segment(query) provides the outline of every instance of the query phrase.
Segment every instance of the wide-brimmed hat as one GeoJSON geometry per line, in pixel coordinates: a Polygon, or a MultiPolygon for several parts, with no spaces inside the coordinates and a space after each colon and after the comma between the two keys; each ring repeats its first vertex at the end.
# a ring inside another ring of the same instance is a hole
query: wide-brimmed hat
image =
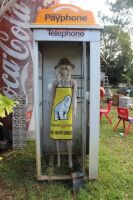
{"type": "Polygon", "coordinates": [[[67,65],[71,67],[71,69],[74,69],[75,67],[75,65],[74,65],[70,62],[68,58],[63,58],[61,59],[60,59],[58,63],[55,67],[55,69],[60,68],[60,66],[65,65],[67,65]]]}

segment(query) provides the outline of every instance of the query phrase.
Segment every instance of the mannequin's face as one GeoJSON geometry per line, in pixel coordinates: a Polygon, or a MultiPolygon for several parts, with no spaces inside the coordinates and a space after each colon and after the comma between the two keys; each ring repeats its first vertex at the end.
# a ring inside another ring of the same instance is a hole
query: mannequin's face
{"type": "Polygon", "coordinates": [[[61,76],[66,77],[68,76],[68,73],[71,67],[67,65],[61,65],[60,68],[60,72],[61,76]]]}

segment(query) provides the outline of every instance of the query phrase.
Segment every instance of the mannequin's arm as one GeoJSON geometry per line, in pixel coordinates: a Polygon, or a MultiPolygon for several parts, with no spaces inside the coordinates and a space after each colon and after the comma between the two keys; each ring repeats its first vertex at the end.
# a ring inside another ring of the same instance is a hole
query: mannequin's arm
{"type": "Polygon", "coordinates": [[[72,103],[73,113],[73,117],[76,117],[77,101],[77,82],[74,80],[72,80],[73,93],[72,96],[72,103]]]}
{"type": "Polygon", "coordinates": [[[52,109],[54,101],[55,93],[58,82],[57,84],[57,80],[55,80],[54,82],[53,80],[52,88],[51,97],[50,102],[51,100],[51,106],[50,113],[52,113],[52,109]]]}

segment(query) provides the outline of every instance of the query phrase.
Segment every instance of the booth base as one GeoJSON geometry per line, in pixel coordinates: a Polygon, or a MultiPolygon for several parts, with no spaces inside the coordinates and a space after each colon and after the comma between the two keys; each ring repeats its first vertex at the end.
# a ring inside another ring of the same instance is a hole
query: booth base
{"type": "Polygon", "coordinates": [[[59,180],[72,180],[72,176],[70,175],[65,175],[61,176],[63,175],[59,176],[55,175],[51,176],[46,175],[42,175],[38,177],[37,180],[40,181],[44,181],[42,180],[46,181],[59,180]]]}
{"type": "Polygon", "coordinates": [[[83,174],[82,160],[80,155],[78,154],[80,153],[73,153],[72,159],[73,161],[73,167],[71,168],[69,168],[68,157],[67,152],[64,152],[60,154],[61,159],[61,163],[59,167],[57,165],[57,155],[55,153],[51,154],[44,154],[46,155],[42,156],[41,163],[41,175],[36,178],[39,180],[69,180],[73,179],[72,173],[81,174],[81,173],[83,174]]]}
{"type": "MultiPolygon", "coordinates": [[[[37,178],[38,181],[52,181],[61,180],[59,181],[68,180],[73,180],[72,174],[70,175],[62,175],[64,176],[60,175],[61,176],[53,175],[55,176],[42,175],[37,178]]],[[[90,179],[86,176],[84,176],[84,181],[88,180],[90,179]]]]}

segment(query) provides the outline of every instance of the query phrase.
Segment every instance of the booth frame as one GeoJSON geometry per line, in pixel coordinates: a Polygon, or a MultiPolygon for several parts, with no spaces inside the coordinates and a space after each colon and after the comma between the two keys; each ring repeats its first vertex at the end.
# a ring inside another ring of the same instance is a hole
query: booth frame
{"type": "MultiPolygon", "coordinates": [[[[36,147],[36,157],[37,175],[37,179],[40,180],[67,180],[72,179],[71,175],[61,176],[52,176],[42,175],[41,172],[41,152],[40,139],[39,120],[38,116],[39,110],[39,97],[38,90],[39,92],[38,75],[38,43],[41,41],[50,41],[50,39],[47,39],[44,34],[44,30],[47,29],[60,29],[64,30],[68,29],[73,30],[83,30],[87,32],[87,38],[73,40],[68,40],[69,42],[71,41],[75,42],[79,41],[84,43],[83,44],[84,48],[86,46],[86,42],[90,42],[90,54],[89,52],[90,58],[90,85],[89,98],[90,104],[88,112],[90,113],[89,122],[89,142],[88,140],[89,148],[89,173],[88,177],[85,178],[90,179],[96,179],[98,176],[98,170],[99,138],[99,121],[100,99],[100,46],[100,33],[102,29],[102,27],[97,25],[90,27],[92,26],[73,26],[69,25],[64,27],[63,25],[58,25],[60,26],[54,25],[50,26],[46,25],[32,25],[30,26],[33,32],[33,36],[34,42],[33,41],[34,61],[33,71],[34,75],[34,98],[35,120],[35,125],[36,147]]],[[[51,41],[66,41],[66,39],[60,38],[62,39],[58,40],[55,38],[51,41]]]]}

